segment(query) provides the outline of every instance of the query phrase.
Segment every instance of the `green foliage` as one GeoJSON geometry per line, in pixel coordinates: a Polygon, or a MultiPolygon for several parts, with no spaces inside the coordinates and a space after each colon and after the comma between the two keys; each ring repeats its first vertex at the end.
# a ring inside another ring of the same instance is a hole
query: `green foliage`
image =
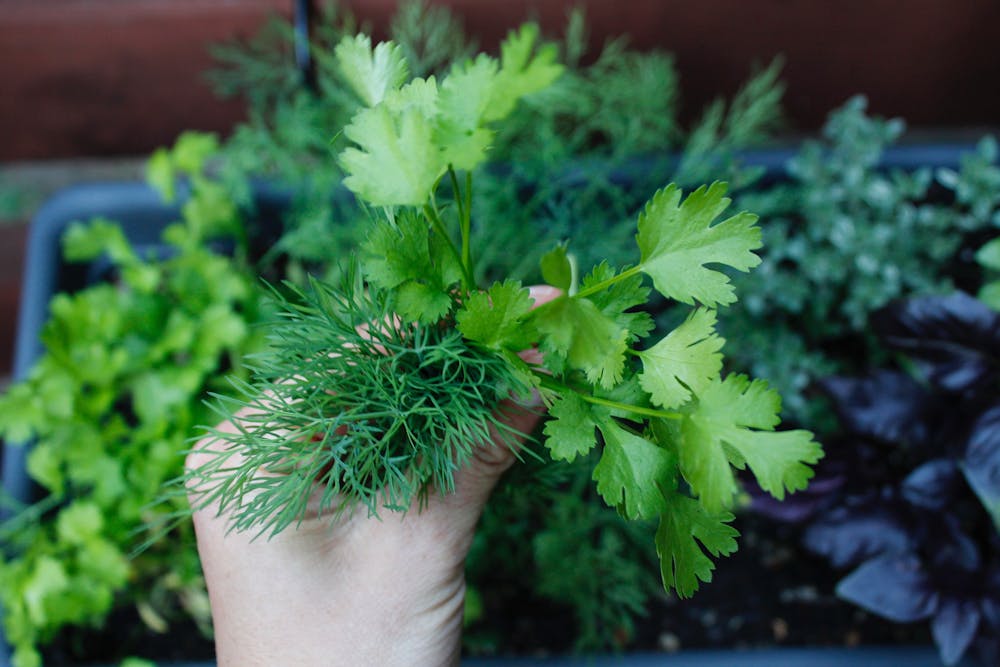
{"type": "Polygon", "coordinates": [[[475,445],[491,438],[513,448],[513,432],[494,416],[502,399],[523,399],[535,388],[554,411],[545,444],[555,459],[573,459],[594,451],[601,453],[591,473],[597,495],[627,520],[661,520],[661,534],[687,527],[706,549],[687,543],[670,552],[659,540],[664,586],[688,596],[713,567],[708,558],[732,552],[734,531],[727,524],[737,487],[733,470],[748,468],[775,498],[804,488],[822,451],[807,431],[776,431],[781,399],[763,383],[736,374],[722,379],[712,317],[703,310],[735,301],[729,278],[711,266],[747,271],[759,262],[760,234],[753,215],[744,212],[719,220],[730,204],[724,183],[703,186],[685,196],[675,184],[659,190],[638,217],[636,243],[640,261],[629,269],[600,264],[578,287],[565,245],[545,255],[545,271],[569,286],[563,295],[532,309],[529,290],[513,280],[496,281],[484,292],[476,285],[472,239],[473,177],[470,172],[486,158],[484,143],[469,151],[457,147],[456,136],[475,137],[488,121],[501,119],[558,74],[550,47],[535,48],[536,30],[528,26],[507,36],[499,63],[485,54],[454,68],[443,78],[403,82],[401,49],[346,36],[336,52],[345,70],[353,62],[367,76],[352,83],[372,105],[359,110],[344,134],[356,144],[340,154],[346,183],[370,209],[369,239],[359,263],[348,265],[338,285],[318,282],[283,305],[282,323],[273,325],[270,348],[256,360],[253,378],[240,399],[220,404],[222,415],[239,415],[235,434],[222,429],[210,433],[222,446],[205,449],[206,462],[185,475],[185,488],[196,489],[195,508],[215,507],[231,516],[233,528],[272,535],[294,525],[309,513],[336,516],[359,505],[375,516],[384,511],[410,511],[430,493],[449,493],[475,445]],[[641,379],[632,357],[642,354],[651,319],[634,311],[646,307],[650,291],[641,283],[645,274],[662,297],[698,309],[643,360],[641,379]],[[686,394],[650,395],[642,387],[679,383],[678,376],[693,377],[686,394]],[[535,342],[544,355],[540,366],[519,357],[535,342]],[[693,329],[702,346],[678,345],[693,329]],[[442,123],[457,122],[464,132],[442,131],[442,123]]]}
{"type": "Polygon", "coordinates": [[[165,230],[164,242],[171,252],[165,260],[140,256],[115,224],[102,220],[73,224],[64,236],[64,251],[68,261],[89,261],[105,255],[114,266],[117,279],[54,297],[42,336],[46,351],[27,376],[0,398],[0,434],[10,442],[34,441],[27,460],[28,472],[47,494],[37,505],[27,507],[0,528],[5,546],[0,563],[0,586],[6,637],[14,646],[16,667],[39,664],[38,646],[66,626],[98,625],[115,608],[132,604],[157,631],[182,610],[207,629],[209,620],[204,587],[189,525],[183,523],[134,559],[129,557],[146,526],[167,520],[186,505],[180,500],[153,507],[164,483],[180,475],[190,430],[209,416],[201,402],[209,390],[220,390],[220,373],[241,373],[240,356],[256,345],[249,324],[259,317],[259,298],[246,265],[208,249],[206,233],[220,231],[219,219],[231,223],[232,206],[218,206],[218,191],[202,186],[199,173],[214,144],[212,137],[185,135],[171,151],[160,152],[149,168],[157,185],[172,191],[163,169],[192,176],[192,193],[185,203],[183,220],[165,230]]]}
{"type": "MultiPolygon", "coordinates": [[[[618,38],[591,53],[583,12],[572,12],[556,54],[564,73],[549,86],[524,97],[501,124],[491,124],[490,166],[476,170],[474,196],[465,214],[471,225],[470,245],[476,249],[472,281],[537,279],[540,256],[570,237],[574,239],[573,254],[557,250],[540,268],[545,281],[579,290],[580,266],[599,265],[583,280],[584,288],[614,277],[613,265],[634,261],[635,217],[649,197],[666,181],[691,186],[724,177],[738,187],[752,182],[757,173],[741,166],[735,152],[766,140],[780,116],[779,62],[757,73],[730,101],[718,99],[693,126],[680,122],[681,84],[671,55],[660,51],[638,52],[618,38]],[[631,166],[636,155],[649,157],[638,170],[631,166]]],[[[344,79],[334,52],[344,36],[353,38],[358,23],[333,3],[317,23],[312,46],[320,89],[315,95],[301,90],[293,64],[290,27],[276,22],[250,44],[223,49],[223,69],[214,75],[228,93],[241,93],[251,101],[250,122],[238,128],[224,149],[223,176],[242,204],[249,204],[248,176],[264,175],[290,186],[294,195],[284,234],[273,253],[291,258],[286,276],[302,285],[305,268],[318,275],[337,274],[337,263],[330,263],[361,243],[363,263],[377,281],[376,252],[386,258],[402,249],[387,246],[388,225],[373,228],[351,202],[329,197],[345,175],[335,155],[348,141],[343,131],[363,102],[344,79]]],[[[580,552],[581,571],[604,571],[603,588],[552,559],[538,560],[542,551],[518,550],[512,573],[533,572],[531,596],[558,590],[579,624],[579,647],[610,646],[621,627],[630,624],[646,595],[650,564],[637,559],[636,539],[594,538],[590,561],[580,552]]],[[[389,34],[403,52],[413,78],[442,80],[455,64],[467,61],[471,77],[481,66],[459,21],[445,6],[401,2],[389,34]]],[[[600,320],[633,343],[653,330],[650,314],[630,307],[645,303],[649,292],[639,273],[588,299],[606,316],[600,320]]],[[[533,526],[531,534],[550,545],[543,553],[574,552],[575,537],[562,522],[541,520],[537,505],[516,502],[522,513],[482,527],[490,544],[507,542],[513,523],[533,526]]],[[[630,534],[630,526],[602,504],[596,492],[569,497],[555,489],[552,504],[571,503],[579,519],[599,523],[616,536],[630,534]]],[[[499,345],[506,332],[494,336],[485,330],[517,321],[499,312],[479,312],[463,326],[487,347],[499,345]]],[[[481,591],[485,605],[502,598],[510,583],[470,572],[470,582],[481,591]]],[[[428,299],[428,287],[443,305],[441,282],[408,278],[410,294],[396,296],[405,304],[428,299]]],[[[597,358],[592,372],[613,378],[622,341],[615,342],[605,371],[597,358]]],[[[445,206],[439,212],[443,223],[454,224],[459,211],[445,206]]],[[[477,96],[452,95],[451,101],[467,102],[475,118],[477,96]]],[[[484,310],[485,298],[470,294],[468,303],[484,310]]],[[[482,570],[498,571],[502,557],[498,554],[482,570]]],[[[399,217],[394,234],[399,239],[409,222],[399,217]]],[[[564,304],[563,308],[588,311],[588,305],[564,304]]],[[[577,346],[573,358],[589,348],[577,346]]],[[[439,100],[449,94],[439,87],[439,100]]]]}
{"type": "Polygon", "coordinates": [[[928,167],[911,171],[879,169],[879,162],[885,150],[898,140],[905,129],[902,121],[868,117],[864,98],[856,97],[829,116],[822,141],[806,142],[789,166],[792,181],[765,191],[741,195],[740,204],[761,211],[766,261],[755,273],[734,277],[736,288],[746,296],[740,305],[720,314],[720,330],[740,334],[727,348],[735,366],[770,380],[785,398],[787,413],[797,421],[822,427],[827,409],[807,396],[807,388],[825,374],[849,371],[868,349],[865,328],[869,313],[895,298],[909,294],[948,290],[955,272],[957,255],[972,233],[996,224],[997,191],[990,184],[1000,183],[992,141],[984,141],[975,153],[966,157],[960,171],[942,170],[935,176],[928,167]],[[954,193],[954,197],[940,195],[940,185],[954,193]]]}

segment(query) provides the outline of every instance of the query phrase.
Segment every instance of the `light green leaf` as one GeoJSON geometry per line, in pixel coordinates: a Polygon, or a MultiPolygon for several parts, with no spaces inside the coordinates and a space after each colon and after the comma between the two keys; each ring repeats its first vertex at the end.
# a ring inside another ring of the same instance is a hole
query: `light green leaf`
{"type": "Polygon", "coordinates": [[[548,411],[550,418],[546,423],[543,431],[546,438],[545,445],[549,450],[553,459],[570,461],[590,451],[596,443],[596,430],[597,424],[591,407],[581,396],[574,392],[568,392],[557,398],[548,411]]]}
{"type": "Polygon", "coordinates": [[[185,131],[177,139],[171,153],[172,162],[176,170],[183,174],[192,175],[201,174],[209,158],[219,151],[218,139],[215,134],[195,131],[185,131]]]}
{"type": "Polygon", "coordinates": [[[593,477],[597,484],[597,490],[609,505],[617,508],[628,519],[652,518],[666,510],[663,492],[672,491],[676,482],[676,461],[672,453],[641,437],[626,431],[611,417],[599,421],[598,426],[604,438],[605,446],[600,460],[593,472],[593,477]]]}
{"type": "Polygon", "coordinates": [[[994,310],[1000,311],[1000,281],[993,281],[983,285],[977,294],[978,299],[994,310]]]}
{"type": "Polygon", "coordinates": [[[987,268],[1000,271],[1000,238],[992,240],[984,245],[977,251],[975,256],[978,263],[987,268]]]}
{"type": "Polygon", "coordinates": [[[506,281],[493,284],[486,293],[479,292],[470,295],[456,315],[457,329],[468,339],[492,349],[505,348],[518,351],[528,348],[533,340],[533,329],[523,322],[523,317],[531,310],[533,303],[528,289],[522,287],[519,281],[506,281]]]}
{"type": "Polygon", "coordinates": [[[584,298],[562,297],[547,304],[537,311],[536,321],[539,330],[545,337],[546,346],[564,355],[570,366],[584,371],[589,381],[609,389],[622,380],[629,331],[600,311],[592,301],[584,298]]]}
{"type": "Polygon", "coordinates": [[[11,444],[28,442],[38,430],[44,426],[47,418],[43,405],[36,395],[32,386],[25,381],[11,386],[5,394],[0,395],[0,438],[11,444]]]}
{"type": "Polygon", "coordinates": [[[511,112],[522,97],[546,88],[562,74],[564,68],[557,62],[558,50],[554,44],[545,44],[535,50],[540,31],[537,24],[529,23],[522,26],[519,30],[511,31],[501,45],[501,66],[487,106],[484,120],[488,122],[503,119],[511,112]]]}
{"type": "Polygon", "coordinates": [[[165,146],[155,150],[148,161],[146,167],[146,180],[160,195],[166,203],[172,203],[176,195],[176,174],[169,150],[165,146]]]}
{"type": "Polygon", "coordinates": [[[662,581],[666,590],[675,589],[679,597],[688,599],[697,589],[700,582],[711,583],[714,563],[705,552],[715,557],[736,552],[738,532],[728,524],[735,518],[730,512],[709,513],[695,500],[673,492],[666,497],[668,508],[662,515],[655,539],[657,552],[660,560],[662,581]]]}
{"type": "Polygon", "coordinates": [[[339,70],[344,79],[365,103],[370,107],[378,105],[390,91],[397,89],[405,83],[409,75],[409,70],[402,48],[391,42],[381,42],[372,50],[371,40],[367,35],[359,34],[353,37],[347,35],[337,45],[334,52],[339,70]]]}
{"type": "Polygon", "coordinates": [[[71,224],[62,238],[64,256],[68,261],[75,262],[93,260],[105,254],[118,266],[135,263],[137,259],[120,226],[103,218],[97,218],[85,224],[78,222],[71,224]]]}
{"type": "Polygon", "coordinates": [[[693,192],[681,203],[682,192],[673,184],[657,192],[639,216],[637,242],[641,252],[640,270],[652,277],[656,289],[665,296],[691,305],[696,301],[711,307],[733,303],[736,297],[728,276],[705,265],[722,264],[744,272],[760,263],[760,258],[751,251],[761,247],[761,231],[755,224],[757,217],[745,211],[713,225],[714,220],[728,207],[730,200],[724,196],[727,186],[717,181],[709,187],[702,186],[693,192]]]}
{"type": "Polygon", "coordinates": [[[540,261],[540,268],[543,280],[548,284],[558,288],[571,295],[575,292],[577,277],[575,258],[567,252],[567,247],[566,243],[561,243],[543,256],[540,261]]]}
{"type": "MultiPolygon", "coordinates": [[[[612,285],[597,292],[589,297],[600,310],[604,314],[629,331],[628,341],[632,342],[646,336],[655,326],[647,309],[632,309],[646,304],[651,290],[643,284],[643,277],[640,273],[629,277],[615,281],[612,285]]],[[[593,269],[582,281],[581,290],[588,290],[594,286],[616,278],[617,272],[604,260],[593,269]]]]}
{"type": "Polygon", "coordinates": [[[726,341],[715,333],[716,315],[713,310],[700,308],[693,311],[683,323],[649,349],[639,353],[643,366],[643,372],[638,376],[642,387],[651,395],[653,402],[665,408],[677,407],[687,402],[693,393],[697,396],[718,376],[722,368],[723,358],[719,351],[726,341]]]}
{"type": "Polygon", "coordinates": [[[496,61],[482,53],[476,60],[456,65],[442,82],[439,99],[439,114],[434,136],[435,142],[441,149],[444,161],[453,165],[456,169],[471,170],[485,160],[487,150],[493,138],[493,132],[483,127],[483,120],[497,77],[496,61]]]}
{"type": "Polygon", "coordinates": [[[31,576],[25,586],[24,596],[31,621],[38,626],[45,626],[49,620],[47,606],[47,601],[67,590],[70,585],[70,580],[62,563],[50,556],[41,556],[35,561],[31,576]]]}
{"type": "Polygon", "coordinates": [[[682,423],[678,445],[681,471],[708,512],[716,512],[731,505],[737,486],[730,463],[739,468],[749,465],[762,488],[780,500],[786,491],[791,492],[805,488],[814,473],[808,464],[816,463],[822,456],[822,450],[807,431],[772,432],[779,421],[780,397],[761,380],[750,381],[745,375],[730,375],[724,381],[716,380],[700,394],[697,402],[682,423]]]}
{"type": "Polygon", "coordinates": [[[103,527],[103,520],[100,508],[95,504],[82,500],[78,500],[59,512],[56,526],[59,539],[67,543],[80,545],[97,536],[103,527]]]}
{"type": "Polygon", "coordinates": [[[373,205],[382,206],[422,205],[427,201],[433,188],[447,166],[433,140],[433,124],[419,109],[412,107],[393,115],[384,104],[358,112],[344,131],[346,137],[357,144],[359,148],[349,147],[340,154],[340,162],[348,175],[344,181],[345,186],[373,205]]]}

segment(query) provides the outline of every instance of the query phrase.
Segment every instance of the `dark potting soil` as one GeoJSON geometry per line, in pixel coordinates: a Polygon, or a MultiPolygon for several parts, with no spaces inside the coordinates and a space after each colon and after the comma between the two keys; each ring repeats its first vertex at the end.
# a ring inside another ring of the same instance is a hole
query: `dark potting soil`
{"type": "MultiPolygon", "coordinates": [[[[741,534],[738,553],[717,561],[712,583],[702,585],[692,598],[683,600],[662,593],[652,599],[646,615],[638,620],[632,637],[618,631],[618,650],[669,653],[685,649],[773,648],[780,647],[841,647],[903,645],[932,646],[929,623],[899,624],[885,620],[837,598],[834,591],[838,581],[849,573],[835,571],[823,560],[800,547],[796,528],[744,513],[734,523],[741,534]]],[[[487,654],[550,655],[573,651],[574,627],[571,613],[567,609],[524,597],[520,609],[513,600],[510,607],[491,614],[493,620],[502,615],[502,636],[472,644],[475,651],[487,654]]]]}
{"type": "MultiPolygon", "coordinates": [[[[848,573],[831,570],[825,561],[799,547],[796,528],[751,515],[741,515],[734,524],[741,533],[738,553],[717,561],[714,579],[686,601],[662,593],[651,600],[647,614],[638,620],[632,636],[616,631],[617,650],[668,653],[695,648],[762,648],[788,646],[932,645],[928,623],[896,624],[880,618],[838,599],[834,592],[837,581],[848,573]]],[[[77,629],[66,632],[47,650],[45,665],[115,664],[129,654],[164,661],[212,661],[214,653],[212,643],[190,624],[178,623],[166,635],[149,632],[133,611],[116,611],[101,633],[77,629]]],[[[575,629],[572,614],[565,608],[512,590],[509,598],[500,602],[504,607],[489,609],[492,630],[488,636],[477,636],[474,628],[468,636],[472,655],[553,655],[573,652],[575,629]]]]}

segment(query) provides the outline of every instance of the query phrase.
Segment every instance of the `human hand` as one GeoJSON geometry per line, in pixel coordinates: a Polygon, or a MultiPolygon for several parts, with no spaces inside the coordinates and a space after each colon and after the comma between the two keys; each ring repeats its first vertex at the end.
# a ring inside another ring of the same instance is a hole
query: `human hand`
{"type": "MultiPolygon", "coordinates": [[[[456,665],[459,660],[465,589],[464,564],[479,517],[498,479],[513,463],[516,455],[508,446],[492,442],[477,447],[469,464],[455,475],[455,492],[447,495],[431,492],[425,507],[405,513],[384,511],[379,518],[369,518],[363,506],[336,518],[313,515],[269,539],[231,530],[226,517],[211,506],[193,514],[198,546],[213,610],[218,665],[222,667],[372,665],[382,667],[456,665]]],[[[519,433],[530,433],[540,416],[540,402],[527,405],[506,401],[497,408],[504,421],[519,433]]],[[[189,457],[187,467],[194,470],[220,440],[211,437],[201,441],[189,457]]],[[[530,288],[536,307],[557,297],[561,292],[548,286],[530,288]]],[[[218,430],[233,434],[239,430],[235,421],[222,424],[218,430]]]]}

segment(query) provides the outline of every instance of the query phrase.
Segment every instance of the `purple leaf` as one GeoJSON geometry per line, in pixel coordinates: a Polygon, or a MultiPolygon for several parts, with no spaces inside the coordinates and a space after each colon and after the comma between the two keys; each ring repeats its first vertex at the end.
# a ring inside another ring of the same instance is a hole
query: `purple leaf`
{"type": "Polygon", "coordinates": [[[926,619],[933,615],[938,605],[938,595],[928,584],[927,576],[917,557],[911,554],[880,556],[863,564],[838,584],[837,593],[840,597],[883,617],[898,622],[911,622],[926,619]]]}
{"type": "Polygon", "coordinates": [[[949,391],[958,392],[983,385],[996,378],[1000,365],[1000,315],[969,295],[961,292],[945,295],[915,297],[893,303],[874,314],[871,319],[872,327],[889,345],[905,352],[922,367],[931,382],[949,391]]]}
{"type": "Polygon", "coordinates": [[[953,665],[958,662],[974,638],[982,614],[975,601],[948,599],[942,602],[931,624],[932,634],[937,645],[942,661],[947,665],[953,665]]]}
{"type": "Polygon", "coordinates": [[[828,558],[835,567],[848,567],[880,554],[898,554],[909,550],[912,546],[911,535],[899,517],[885,508],[858,507],[832,509],[824,519],[819,520],[806,529],[803,540],[806,547],[828,558]]]}
{"type": "Polygon", "coordinates": [[[995,405],[980,415],[974,424],[966,446],[963,471],[968,482],[990,514],[995,525],[1000,530],[1000,405],[995,405]]]}
{"type": "Polygon", "coordinates": [[[944,508],[953,498],[961,479],[958,465],[953,459],[936,459],[927,462],[917,468],[906,477],[902,484],[902,493],[905,499],[914,505],[925,508],[939,510],[944,508]]]}
{"type": "Polygon", "coordinates": [[[931,431],[928,421],[934,419],[938,411],[935,409],[938,404],[927,390],[906,374],[884,370],[880,370],[865,378],[830,377],[821,381],[821,387],[832,400],[841,422],[850,432],[885,442],[924,444],[930,439],[931,431]]]}

